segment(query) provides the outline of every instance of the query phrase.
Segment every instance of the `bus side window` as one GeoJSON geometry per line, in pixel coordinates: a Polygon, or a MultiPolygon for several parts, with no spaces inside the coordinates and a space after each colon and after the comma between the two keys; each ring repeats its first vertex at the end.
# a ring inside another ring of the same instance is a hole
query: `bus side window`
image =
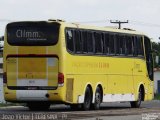
{"type": "Polygon", "coordinates": [[[95,53],[98,54],[102,54],[102,37],[100,33],[96,32],[94,33],[95,47],[95,53]]]}
{"type": "Polygon", "coordinates": [[[109,51],[110,49],[109,54],[114,55],[115,53],[115,40],[114,36],[116,35],[113,34],[109,34],[109,51]]]}
{"type": "Polygon", "coordinates": [[[124,35],[123,39],[125,46],[124,45],[125,52],[125,56],[129,55],[128,54],[127,41],[127,36],[124,35]]]}
{"type": "Polygon", "coordinates": [[[93,33],[92,32],[88,32],[87,39],[87,43],[88,53],[93,53],[94,49],[93,51],[93,33]]]}
{"type": "Polygon", "coordinates": [[[131,36],[132,42],[132,46],[133,56],[136,56],[136,50],[135,37],[133,36],[131,36]]]}
{"type": "Polygon", "coordinates": [[[74,52],[74,47],[73,34],[73,30],[67,30],[67,48],[70,52],[74,52]]]}
{"type": "Polygon", "coordinates": [[[109,34],[107,33],[105,33],[104,46],[105,50],[105,54],[109,55],[108,54],[110,53],[109,42],[109,34]]]}
{"type": "Polygon", "coordinates": [[[119,36],[120,43],[119,47],[120,55],[125,55],[125,45],[124,36],[122,35],[119,36]]]}
{"type": "Polygon", "coordinates": [[[79,30],[75,30],[75,35],[74,39],[75,43],[75,52],[78,53],[82,53],[82,43],[81,34],[79,30]]]}
{"type": "Polygon", "coordinates": [[[146,59],[147,69],[150,80],[153,80],[153,62],[152,51],[150,39],[148,37],[144,36],[144,43],[145,53],[146,59]]]}
{"type": "Polygon", "coordinates": [[[134,51],[134,55],[135,57],[138,56],[138,51],[137,40],[137,36],[133,36],[132,39],[133,37],[133,41],[134,51]]]}
{"type": "Polygon", "coordinates": [[[127,55],[132,56],[133,54],[133,52],[132,49],[133,51],[132,46],[133,48],[131,36],[126,36],[126,49],[127,47],[126,53],[127,55]]]}
{"type": "Polygon", "coordinates": [[[105,55],[105,33],[102,32],[101,34],[102,38],[102,54],[105,55]]]}
{"type": "Polygon", "coordinates": [[[82,41],[83,45],[82,43],[83,53],[87,53],[88,52],[87,49],[87,31],[82,31],[82,32],[81,36],[82,35],[81,39],[82,37],[82,41]]]}
{"type": "Polygon", "coordinates": [[[119,34],[115,35],[115,47],[116,55],[120,55],[120,38],[119,40],[120,36],[118,35],[119,34]]]}
{"type": "Polygon", "coordinates": [[[125,55],[128,56],[132,55],[132,42],[130,38],[130,36],[125,36],[125,55]]]}
{"type": "Polygon", "coordinates": [[[137,51],[139,56],[144,56],[144,52],[142,51],[144,51],[143,46],[143,41],[142,37],[138,36],[140,37],[137,37],[137,51]]]}

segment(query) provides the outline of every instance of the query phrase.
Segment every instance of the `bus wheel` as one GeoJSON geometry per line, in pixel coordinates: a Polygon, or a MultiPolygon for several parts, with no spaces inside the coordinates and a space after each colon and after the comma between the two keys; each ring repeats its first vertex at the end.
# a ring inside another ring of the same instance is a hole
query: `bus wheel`
{"type": "Polygon", "coordinates": [[[89,110],[91,105],[92,99],[92,93],[90,88],[88,87],[87,87],[85,92],[84,103],[82,105],[82,109],[86,111],[87,110],[89,110]]]}
{"type": "Polygon", "coordinates": [[[95,95],[95,101],[93,105],[93,107],[95,110],[99,110],[100,108],[100,106],[102,99],[101,89],[98,87],[97,87],[95,95]]]}
{"type": "Polygon", "coordinates": [[[45,110],[49,110],[50,106],[50,103],[45,103],[41,102],[43,103],[37,102],[38,103],[34,102],[29,102],[31,103],[27,103],[27,105],[29,109],[29,110],[38,111],[45,110]]]}
{"type": "Polygon", "coordinates": [[[142,98],[142,93],[143,95],[142,91],[142,87],[141,89],[140,87],[138,95],[138,100],[136,101],[130,102],[132,108],[139,108],[141,104],[142,98]]]}

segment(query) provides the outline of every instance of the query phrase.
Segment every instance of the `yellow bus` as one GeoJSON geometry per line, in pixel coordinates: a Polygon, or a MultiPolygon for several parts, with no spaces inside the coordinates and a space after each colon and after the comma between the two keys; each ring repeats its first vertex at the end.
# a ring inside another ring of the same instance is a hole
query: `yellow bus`
{"type": "Polygon", "coordinates": [[[151,100],[154,96],[153,91],[153,65],[151,41],[145,34],[133,30],[125,29],[118,29],[103,27],[98,27],[69,23],[59,20],[51,20],[47,21],[26,21],[9,23],[6,27],[4,49],[4,75],[3,79],[4,85],[4,96],[6,101],[13,102],[26,103],[30,110],[40,110],[49,109],[50,105],[57,103],[57,104],[62,103],[69,105],[74,109],[81,109],[85,110],[94,109],[100,109],[101,103],[110,102],[130,102],[132,107],[140,107],[141,101],[151,100]]]}

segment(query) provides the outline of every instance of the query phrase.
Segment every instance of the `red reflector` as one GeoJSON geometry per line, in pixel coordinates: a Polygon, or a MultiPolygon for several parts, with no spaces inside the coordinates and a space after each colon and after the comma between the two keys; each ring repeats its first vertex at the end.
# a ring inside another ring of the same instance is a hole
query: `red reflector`
{"type": "Polygon", "coordinates": [[[64,82],[64,77],[63,73],[58,73],[58,84],[63,84],[64,82]]]}
{"type": "Polygon", "coordinates": [[[7,75],[5,71],[3,74],[3,83],[7,83],[7,75]]]}

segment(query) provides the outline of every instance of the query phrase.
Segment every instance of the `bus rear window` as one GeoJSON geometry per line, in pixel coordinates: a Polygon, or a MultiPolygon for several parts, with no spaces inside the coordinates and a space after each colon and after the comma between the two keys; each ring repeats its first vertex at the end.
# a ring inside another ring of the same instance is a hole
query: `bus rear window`
{"type": "Polygon", "coordinates": [[[58,40],[59,33],[59,29],[60,25],[59,23],[55,23],[39,22],[15,22],[7,25],[7,40],[10,45],[19,46],[47,46],[56,44],[58,40]]]}

